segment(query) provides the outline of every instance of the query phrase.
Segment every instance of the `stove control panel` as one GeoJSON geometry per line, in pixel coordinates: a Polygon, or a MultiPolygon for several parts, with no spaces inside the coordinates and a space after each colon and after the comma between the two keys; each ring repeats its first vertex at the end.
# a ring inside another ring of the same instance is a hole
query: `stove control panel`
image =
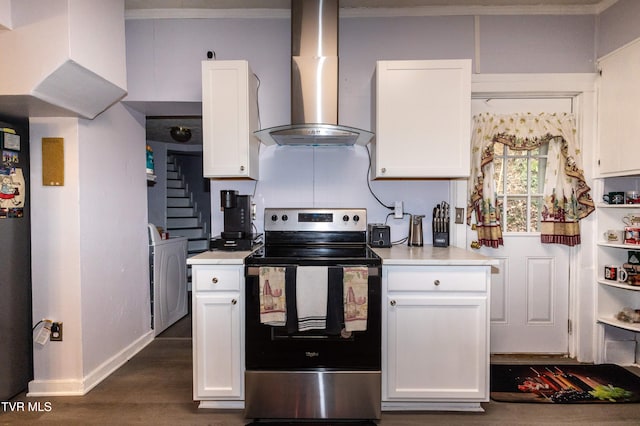
{"type": "Polygon", "coordinates": [[[367,231],[366,209],[336,208],[323,209],[319,208],[266,208],[264,216],[265,220],[264,227],[264,231],[330,231],[334,232],[347,231],[367,231]]]}

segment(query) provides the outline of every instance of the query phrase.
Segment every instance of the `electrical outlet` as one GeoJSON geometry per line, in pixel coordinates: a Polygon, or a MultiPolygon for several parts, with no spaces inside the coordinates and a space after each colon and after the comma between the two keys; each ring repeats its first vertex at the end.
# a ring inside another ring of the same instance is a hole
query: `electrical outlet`
{"type": "Polygon", "coordinates": [[[50,340],[53,341],[62,341],[63,339],[63,323],[61,322],[53,322],[51,325],[50,340]]]}
{"type": "Polygon", "coordinates": [[[398,219],[402,219],[404,214],[403,209],[403,202],[401,201],[395,201],[394,208],[394,218],[398,219]]]}
{"type": "Polygon", "coordinates": [[[458,224],[463,224],[464,218],[464,208],[460,208],[456,207],[455,210],[455,223],[458,224]]]}

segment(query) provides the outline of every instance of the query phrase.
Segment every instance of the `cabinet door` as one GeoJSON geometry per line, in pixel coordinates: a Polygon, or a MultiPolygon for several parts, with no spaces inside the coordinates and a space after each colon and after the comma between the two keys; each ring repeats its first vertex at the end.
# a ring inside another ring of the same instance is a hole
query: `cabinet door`
{"type": "Polygon", "coordinates": [[[376,105],[375,178],[434,177],[467,177],[470,173],[470,140],[471,60],[466,60],[432,61],[378,61],[376,72],[376,105]]]}
{"type": "Polygon", "coordinates": [[[640,144],[637,139],[640,132],[640,41],[631,44],[603,58],[599,63],[601,74],[599,85],[599,103],[598,107],[599,121],[599,156],[600,174],[605,175],[622,175],[636,173],[640,173],[640,167],[638,160],[640,153],[640,144]]]}
{"type": "Polygon", "coordinates": [[[386,359],[383,363],[383,400],[459,401],[486,401],[488,397],[488,369],[487,300],[486,296],[457,295],[453,297],[389,293],[387,299],[387,350],[386,359]]]}
{"type": "Polygon", "coordinates": [[[241,177],[258,179],[258,153],[259,141],[253,132],[257,130],[257,107],[256,92],[257,82],[246,61],[202,61],[202,92],[203,171],[204,177],[241,177]]]}
{"type": "Polygon", "coordinates": [[[203,292],[195,294],[194,316],[194,399],[243,399],[243,371],[244,359],[241,330],[241,307],[240,292],[203,292]]]}

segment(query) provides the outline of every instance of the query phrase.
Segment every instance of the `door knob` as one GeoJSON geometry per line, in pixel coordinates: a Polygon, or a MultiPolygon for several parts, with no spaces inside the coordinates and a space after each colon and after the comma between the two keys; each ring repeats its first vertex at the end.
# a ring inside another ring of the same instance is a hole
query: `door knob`
{"type": "Polygon", "coordinates": [[[237,303],[237,299],[232,299],[231,302],[232,305],[236,305],[237,303]]]}
{"type": "Polygon", "coordinates": [[[481,247],[479,241],[475,240],[471,242],[470,247],[473,249],[480,249],[481,247]]]}
{"type": "Polygon", "coordinates": [[[212,283],[215,284],[219,283],[218,282],[218,278],[217,277],[213,277],[212,279],[212,283]]]}
{"type": "Polygon", "coordinates": [[[390,303],[391,306],[395,306],[396,305],[396,301],[395,300],[391,300],[390,303]]]}

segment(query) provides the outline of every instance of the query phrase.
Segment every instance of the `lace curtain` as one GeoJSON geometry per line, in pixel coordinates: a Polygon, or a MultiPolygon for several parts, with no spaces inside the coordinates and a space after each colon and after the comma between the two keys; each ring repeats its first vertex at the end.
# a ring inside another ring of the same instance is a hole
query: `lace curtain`
{"type": "Polygon", "coordinates": [[[590,189],[585,181],[581,161],[581,151],[577,140],[575,119],[573,114],[520,114],[498,115],[486,113],[474,117],[474,127],[472,135],[472,168],[469,183],[469,194],[467,210],[467,225],[471,224],[472,212],[476,213],[476,226],[480,245],[496,248],[503,243],[500,212],[497,202],[494,178],[494,144],[498,142],[507,145],[513,150],[533,150],[544,144],[548,144],[547,166],[544,181],[543,204],[541,214],[541,243],[554,243],[572,246],[580,243],[580,233],[579,220],[589,215],[595,209],[590,194],[590,189]]]}

